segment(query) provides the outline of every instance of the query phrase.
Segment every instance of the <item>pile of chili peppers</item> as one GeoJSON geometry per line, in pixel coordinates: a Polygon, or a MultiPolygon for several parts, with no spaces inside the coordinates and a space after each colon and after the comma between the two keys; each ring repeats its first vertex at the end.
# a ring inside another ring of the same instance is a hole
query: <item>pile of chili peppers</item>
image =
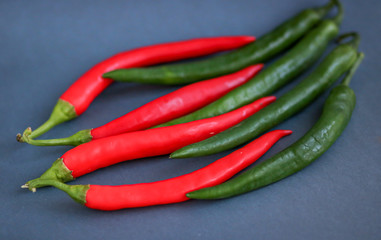
{"type": "Polygon", "coordinates": [[[343,16],[342,6],[338,0],[332,0],[324,6],[307,9],[292,17],[259,39],[249,36],[233,36],[195,39],[149,46],[120,53],[96,65],[84,74],[62,94],[47,121],[34,131],[30,127],[16,137],[18,141],[40,146],[67,145],[77,146],[62,155],[41,176],[21,186],[35,192],[40,187],[53,186],[65,192],[76,201],[90,208],[102,210],[113,210],[179,202],[191,199],[216,199],[236,196],[284,179],[306,167],[324,153],[337,139],[348,124],[355,105],[355,95],[348,85],[364,56],[358,49],[360,38],[357,33],[348,33],[337,37],[343,16]],[[190,84],[146,104],[102,126],[80,131],[69,137],[56,139],[35,139],[58,125],[81,115],[95,98],[114,81],[119,82],[135,82],[149,84],[176,85],[190,84]],[[64,183],[91,172],[124,161],[169,154],[173,158],[195,157],[213,154],[239,146],[250,141],[247,145],[197,171],[173,178],[155,182],[115,186],[95,185],[69,185],[64,183]],[[291,130],[271,130],[276,126],[306,107],[344,75],[344,80],[332,90],[324,106],[322,115],[315,125],[300,139],[289,147],[238,176],[234,176],[257,160],[281,138],[290,134],[291,130]],[[305,79],[278,99],[269,95],[295,78],[315,63],[323,53],[329,43],[336,38],[338,44],[305,79]],[[229,52],[198,60],[168,65],[162,63],[213,54],[222,51],[229,52]],[[283,52],[282,56],[265,68],[263,63],[283,52]],[[335,6],[338,12],[331,18],[324,18],[335,6]],[[163,65],[147,67],[156,64],[163,65]]]}

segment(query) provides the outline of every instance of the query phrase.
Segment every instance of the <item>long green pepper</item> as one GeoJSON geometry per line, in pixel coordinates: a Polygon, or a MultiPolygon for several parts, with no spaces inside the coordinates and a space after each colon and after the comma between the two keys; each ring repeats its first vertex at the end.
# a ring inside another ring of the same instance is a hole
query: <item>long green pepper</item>
{"type": "Polygon", "coordinates": [[[215,199],[226,198],[242,194],[265,186],[283,179],[297,172],[306,167],[323,154],[336,140],[341,134],[347,125],[351,117],[356,101],[355,95],[352,89],[348,87],[351,78],[362,59],[364,54],[360,53],[356,62],[343,82],[332,90],[324,105],[323,112],[319,120],[303,137],[286,149],[235,178],[224,183],[213,187],[201,189],[187,194],[187,197],[195,199],[215,199]]]}
{"type": "Polygon", "coordinates": [[[104,74],[103,77],[123,82],[135,82],[172,85],[175,84],[184,84],[227,74],[234,72],[256,63],[261,63],[271,58],[280,52],[286,49],[299,39],[320,21],[334,5],[340,5],[337,0],[332,0],[326,5],[318,8],[306,9],[282,24],[269,33],[258,39],[253,43],[229,53],[209,58],[204,60],[180,64],[164,65],[156,67],[142,68],[135,68],[116,70],[104,74]]]}
{"type": "Polygon", "coordinates": [[[357,49],[360,37],[356,34],[349,34],[342,37],[353,37],[352,41],[346,44],[342,44],[335,48],[309,76],[290,91],[280,97],[277,101],[263,109],[257,113],[231,128],[203,141],[193,144],[187,146],[178,150],[171,154],[171,158],[179,158],[201,156],[208,155],[224,151],[232,148],[249,141],[264,132],[272,128],[298,112],[307,106],[321,94],[341,76],[348,71],[357,58],[357,49]]]}

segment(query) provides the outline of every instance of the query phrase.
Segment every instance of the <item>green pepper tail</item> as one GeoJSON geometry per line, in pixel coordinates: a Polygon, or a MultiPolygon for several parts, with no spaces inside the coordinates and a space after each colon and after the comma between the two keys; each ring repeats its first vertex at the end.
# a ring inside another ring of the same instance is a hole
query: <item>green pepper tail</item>
{"type": "Polygon", "coordinates": [[[28,183],[24,185],[21,186],[21,188],[27,188],[31,191],[34,192],[36,191],[36,187],[51,186],[55,187],[65,192],[75,201],[83,205],[87,204],[86,203],[86,194],[88,190],[91,187],[88,185],[68,185],[56,180],[46,179],[36,179],[34,183],[35,187],[31,187],[28,183]]]}
{"type": "Polygon", "coordinates": [[[337,15],[333,18],[333,20],[337,25],[341,25],[341,24],[343,17],[344,12],[342,4],[338,1],[340,0],[333,0],[334,4],[337,7],[338,11],[337,15]]]}
{"type": "Polygon", "coordinates": [[[364,58],[364,56],[365,56],[363,52],[359,52],[356,61],[348,72],[344,79],[342,80],[341,84],[347,86],[349,86],[349,84],[353,76],[360,64],[364,58]]]}
{"type": "MultiPolygon", "coordinates": [[[[343,80],[342,79],[341,85],[349,86],[349,84],[354,74],[365,56],[363,52],[359,52],[356,60],[350,69],[347,73],[343,80]]],[[[343,34],[338,37],[336,41],[337,43],[341,43],[345,40],[350,37],[353,38],[346,44],[350,44],[354,49],[358,49],[358,48],[360,41],[360,35],[356,32],[351,32],[349,33],[343,34]]]]}
{"type": "Polygon", "coordinates": [[[338,6],[341,4],[336,0],[330,0],[327,4],[320,7],[316,7],[312,9],[318,14],[320,18],[324,17],[329,12],[333,6],[338,6]]]}
{"type": "Polygon", "coordinates": [[[347,43],[353,46],[353,48],[357,49],[359,45],[360,41],[360,35],[356,32],[350,32],[340,35],[336,40],[336,42],[340,44],[344,42],[343,41],[350,37],[353,38],[347,43]]]}
{"type": "Polygon", "coordinates": [[[77,146],[84,143],[88,142],[92,140],[91,129],[82,130],[76,133],[69,137],[65,138],[51,139],[35,140],[31,138],[28,134],[28,129],[27,129],[23,136],[23,141],[29,144],[37,146],[51,146],[66,145],[77,146]]]}
{"type": "Polygon", "coordinates": [[[67,182],[73,180],[74,178],[71,173],[72,171],[69,170],[63,162],[63,158],[58,158],[47,171],[44,172],[39,178],[28,181],[24,186],[28,186],[29,189],[34,189],[42,187],[49,186],[49,184],[45,185],[43,184],[45,180],[52,180],[62,182],[67,182]]]}
{"type": "Polygon", "coordinates": [[[45,133],[51,129],[55,126],[67,121],[68,121],[77,117],[77,114],[73,105],[68,102],[61,99],[59,99],[52,112],[48,120],[35,130],[33,132],[30,127],[25,130],[23,134],[24,135],[18,134],[17,135],[17,141],[22,142],[26,142],[26,136],[30,139],[36,138],[45,133]]]}

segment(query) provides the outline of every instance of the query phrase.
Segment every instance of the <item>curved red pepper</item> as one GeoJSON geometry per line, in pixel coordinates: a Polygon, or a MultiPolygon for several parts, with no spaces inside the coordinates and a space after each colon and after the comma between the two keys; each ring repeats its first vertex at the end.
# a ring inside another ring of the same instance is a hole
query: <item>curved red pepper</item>
{"type": "Polygon", "coordinates": [[[274,101],[276,97],[270,96],[258,100],[252,103],[225,114],[210,118],[172,126],[127,133],[95,140],[78,146],[68,151],[61,157],[65,166],[71,171],[71,175],[75,178],[104,167],[124,161],[146,157],[168,154],[184,146],[203,140],[229,128],[237,124],[274,101]]]}
{"type": "Polygon", "coordinates": [[[142,207],[147,206],[180,202],[188,200],[186,193],[203,188],[216,185],[226,181],[261,157],[267,150],[281,138],[292,133],[290,130],[276,130],[265,134],[244,147],[212,163],[205,167],[191,173],[173,178],[155,182],[116,186],[98,185],[90,185],[86,193],[86,201],[85,206],[95,209],[104,210],[116,210],[124,208],[142,207]]]}
{"type": "Polygon", "coordinates": [[[94,99],[97,96],[108,86],[113,82],[111,79],[102,78],[102,74],[111,71],[122,68],[139,67],[183,59],[206,55],[221,51],[233,49],[248,44],[256,39],[250,36],[235,36],[233,37],[224,37],[204,38],[175,42],[154,45],[140,48],[120,53],[101,62],[94,66],[77,80],[62,94],[60,98],[74,106],[76,114],[79,115],[83,113],[94,99]]]}
{"type": "Polygon", "coordinates": [[[191,84],[154,100],[98,128],[82,130],[67,138],[37,140],[29,138],[25,138],[28,143],[33,145],[42,146],[71,145],[75,146],[98,139],[106,137],[134,131],[146,129],[168,121],[194,111],[214,101],[227,93],[231,90],[243,84],[252,78],[264,65],[258,64],[246,68],[238,72],[220,77],[191,84]]]}
{"type": "Polygon", "coordinates": [[[97,139],[115,135],[149,128],[187,114],[196,110],[214,101],[227,93],[233,89],[243,84],[249,80],[264,67],[262,63],[257,65],[253,65],[235,73],[199,82],[186,86],[168,94],[158,98],[100,127],[92,129],[90,133],[93,139],[97,139]]]}

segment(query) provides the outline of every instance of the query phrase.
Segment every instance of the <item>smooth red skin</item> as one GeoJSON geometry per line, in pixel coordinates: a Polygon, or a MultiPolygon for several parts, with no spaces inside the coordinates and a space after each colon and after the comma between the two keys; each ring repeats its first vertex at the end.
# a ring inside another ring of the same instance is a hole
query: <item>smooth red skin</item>
{"type": "Polygon", "coordinates": [[[78,146],[68,151],[62,156],[63,162],[70,171],[74,178],[78,177],[101,168],[109,166],[123,161],[172,153],[176,150],[193,143],[201,141],[229,128],[237,124],[241,121],[252,115],[275,100],[275,97],[269,96],[258,100],[252,103],[230,112],[214,117],[181,124],[142,131],[131,132],[92,141],[78,146]]]}
{"type": "Polygon", "coordinates": [[[235,73],[212,79],[199,82],[186,86],[168,94],[158,98],[104,125],[91,130],[92,140],[124,133],[145,129],[163,123],[182,116],[192,112],[218,99],[233,89],[245,83],[252,78],[263,68],[263,64],[256,65],[253,65],[235,73]]]}
{"type": "Polygon", "coordinates": [[[177,177],[155,182],[116,186],[98,185],[91,185],[86,194],[86,206],[90,208],[102,210],[116,210],[126,208],[142,207],[147,206],[174,203],[189,200],[186,196],[186,193],[207,187],[211,187],[224,182],[253,163],[265,153],[281,138],[292,133],[290,130],[276,130],[265,134],[242,148],[196,171],[177,177]]]}
{"type": "Polygon", "coordinates": [[[122,68],[141,67],[183,59],[201,56],[210,54],[225,50],[229,50],[240,47],[256,40],[251,36],[230,36],[226,37],[221,37],[203,38],[167,43],[154,45],[135,49],[117,54],[99,63],[93,67],[78,79],[61,95],[60,99],[66,101],[72,105],[76,112],[77,116],[81,115],[88,107],[93,100],[108,86],[114,81],[110,79],[102,78],[102,75],[107,72],[122,68]]]}

